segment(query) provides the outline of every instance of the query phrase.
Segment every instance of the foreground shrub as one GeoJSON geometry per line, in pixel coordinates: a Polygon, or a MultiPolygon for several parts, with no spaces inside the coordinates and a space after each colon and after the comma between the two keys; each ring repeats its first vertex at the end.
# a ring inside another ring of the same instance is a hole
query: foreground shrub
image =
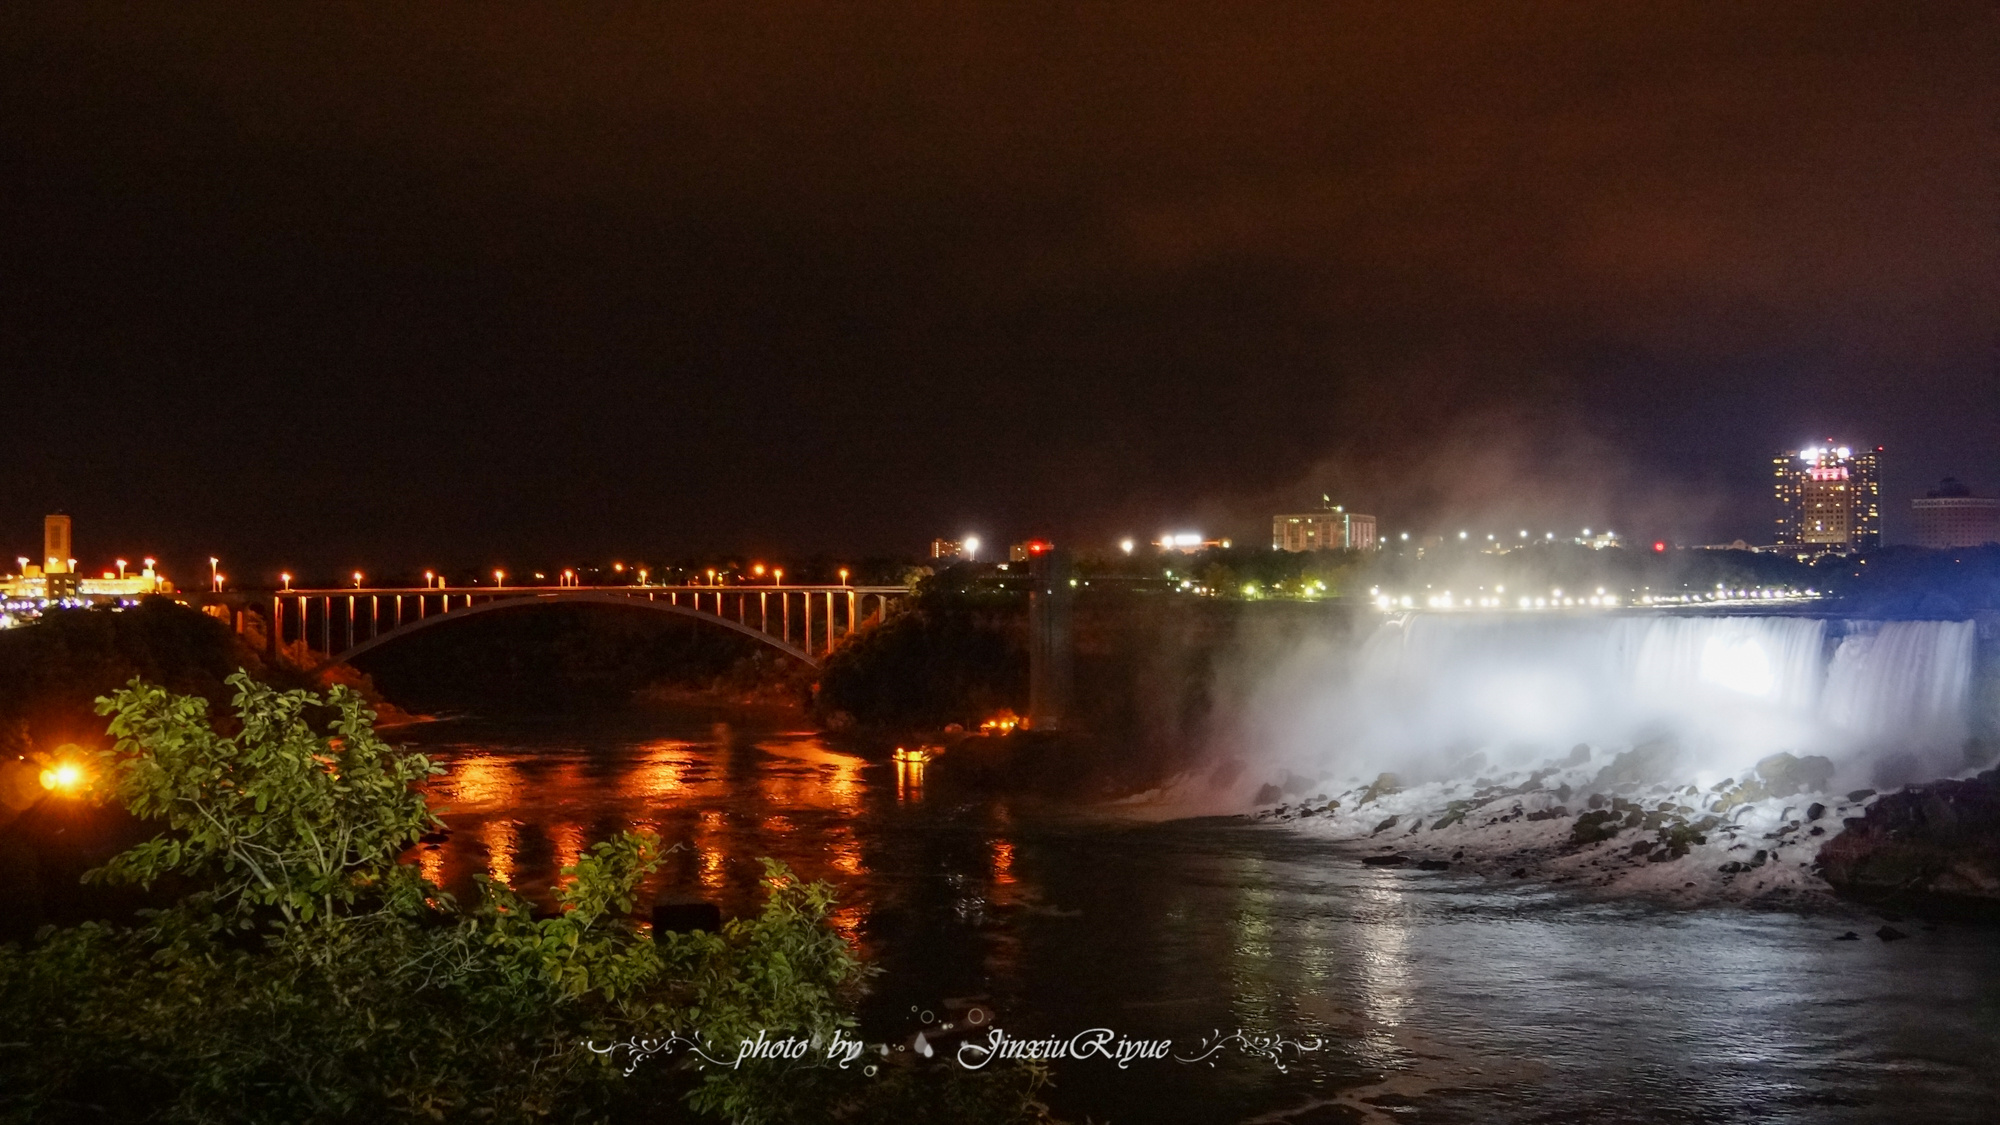
{"type": "MultiPolygon", "coordinates": [[[[0,1113],[17,1121],[172,1120],[176,1121],[587,1120],[641,1107],[649,1120],[691,1119],[706,1112],[741,1121],[871,1119],[870,1103],[913,1097],[907,1083],[865,1082],[859,1071],[790,1076],[762,1070],[696,1071],[673,1059],[627,1079],[594,1043],[678,1034],[728,1042],[762,1029],[825,1040],[852,1023],[845,1014],[865,969],[828,921],[833,893],[766,860],[767,900],[759,916],[730,921],[721,932],[652,936],[630,918],[637,888],[662,858],[657,837],[631,832],[595,845],[565,873],[553,912],[541,913],[505,886],[482,879],[479,903],[466,908],[398,858],[439,823],[416,786],[438,768],[379,740],[363,701],[349,690],[280,692],[237,673],[231,735],[210,721],[206,701],[136,682],[98,703],[117,745],[103,754],[103,792],[165,830],[92,873],[91,879],[185,888],[173,905],[129,926],[95,923],[45,933],[31,946],[0,948],[0,1113]],[[308,716],[331,713],[320,734],[308,716]]],[[[1038,1116],[1039,1072],[1023,1071],[971,1086],[953,1079],[937,1097],[969,1097],[983,1108],[966,1119],[1014,1122],[1038,1116]]]]}

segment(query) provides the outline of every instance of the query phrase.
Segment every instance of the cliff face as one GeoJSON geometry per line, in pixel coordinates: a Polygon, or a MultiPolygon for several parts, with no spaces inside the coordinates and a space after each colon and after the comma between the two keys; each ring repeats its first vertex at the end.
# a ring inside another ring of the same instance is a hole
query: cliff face
{"type": "Polygon", "coordinates": [[[1989,770],[1973,779],[1932,783],[1881,796],[1861,817],[1847,818],[1845,831],[1825,845],[1820,853],[1821,873],[1838,892],[1848,897],[1911,909],[2000,916],[2000,770],[1989,770]]]}

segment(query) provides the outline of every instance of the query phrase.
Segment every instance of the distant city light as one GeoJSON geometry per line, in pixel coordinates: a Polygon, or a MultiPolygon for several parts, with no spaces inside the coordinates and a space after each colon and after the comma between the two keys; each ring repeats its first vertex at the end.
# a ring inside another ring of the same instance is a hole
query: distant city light
{"type": "Polygon", "coordinates": [[[1122,552],[1127,555],[1131,555],[1134,551],[1136,545],[1134,540],[1129,537],[1121,540],[1119,545],[1122,552]]]}
{"type": "Polygon", "coordinates": [[[974,535],[966,535],[963,541],[963,550],[965,557],[969,560],[974,559],[980,546],[980,539],[974,535]]]}

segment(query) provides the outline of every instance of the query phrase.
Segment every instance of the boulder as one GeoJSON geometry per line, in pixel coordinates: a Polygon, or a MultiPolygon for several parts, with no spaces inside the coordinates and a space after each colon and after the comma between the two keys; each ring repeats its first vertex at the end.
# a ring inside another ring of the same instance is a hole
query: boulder
{"type": "Polygon", "coordinates": [[[1363,864],[1370,866],[1401,866],[1409,863],[1409,856],[1398,853],[1368,856],[1363,858],[1363,864]]]}
{"type": "Polygon", "coordinates": [[[1671,741],[1661,740],[1643,744],[1618,755],[1598,773],[1590,784],[1592,789],[1601,790],[1625,786],[1636,786],[1661,781],[1672,775],[1680,755],[1679,747],[1671,741]]]}
{"type": "Polygon", "coordinates": [[[1757,762],[1756,771],[1770,796],[1781,798],[1791,796],[1801,792],[1823,792],[1834,775],[1835,768],[1831,760],[1823,756],[1809,755],[1801,758],[1788,753],[1777,753],[1757,762]]]}
{"type": "Polygon", "coordinates": [[[1392,773],[1385,772],[1378,775],[1374,782],[1370,784],[1356,803],[1357,807],[1384,796],[1392,795],[1401,791],[1402,785],[1400,778],[1392,773]]]}
{"type": "Polygon", "coordinates": [[[1934,914],[2000,916],[2000,770],[1990,770],[1971,780],[1937,782],[1878,797],[1862,817],[1848,817],[1843,832],[1824,843],[1819,854],[1822,874],[1839,894],[1862,901],[1890,904],[1934,914]]]}

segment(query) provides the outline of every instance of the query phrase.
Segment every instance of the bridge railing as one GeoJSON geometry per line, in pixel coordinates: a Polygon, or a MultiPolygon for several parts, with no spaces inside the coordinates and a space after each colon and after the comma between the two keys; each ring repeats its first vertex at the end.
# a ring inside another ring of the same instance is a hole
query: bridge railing
{"type": "Polygon", "coordinates": [[[548,586],[295,588],[271,592],[268,636],[272,647],[298,648],[336,662],[403,629],[497,603],[601,602],[623,600],[659,603],[690,616],[713,618],[737,631],[760,635],[816,664],[859,627],[872,619],[887,619],[897,601],[909,595],[906,587],[835,584],[763,585],[572,585],[548,586]]]}

